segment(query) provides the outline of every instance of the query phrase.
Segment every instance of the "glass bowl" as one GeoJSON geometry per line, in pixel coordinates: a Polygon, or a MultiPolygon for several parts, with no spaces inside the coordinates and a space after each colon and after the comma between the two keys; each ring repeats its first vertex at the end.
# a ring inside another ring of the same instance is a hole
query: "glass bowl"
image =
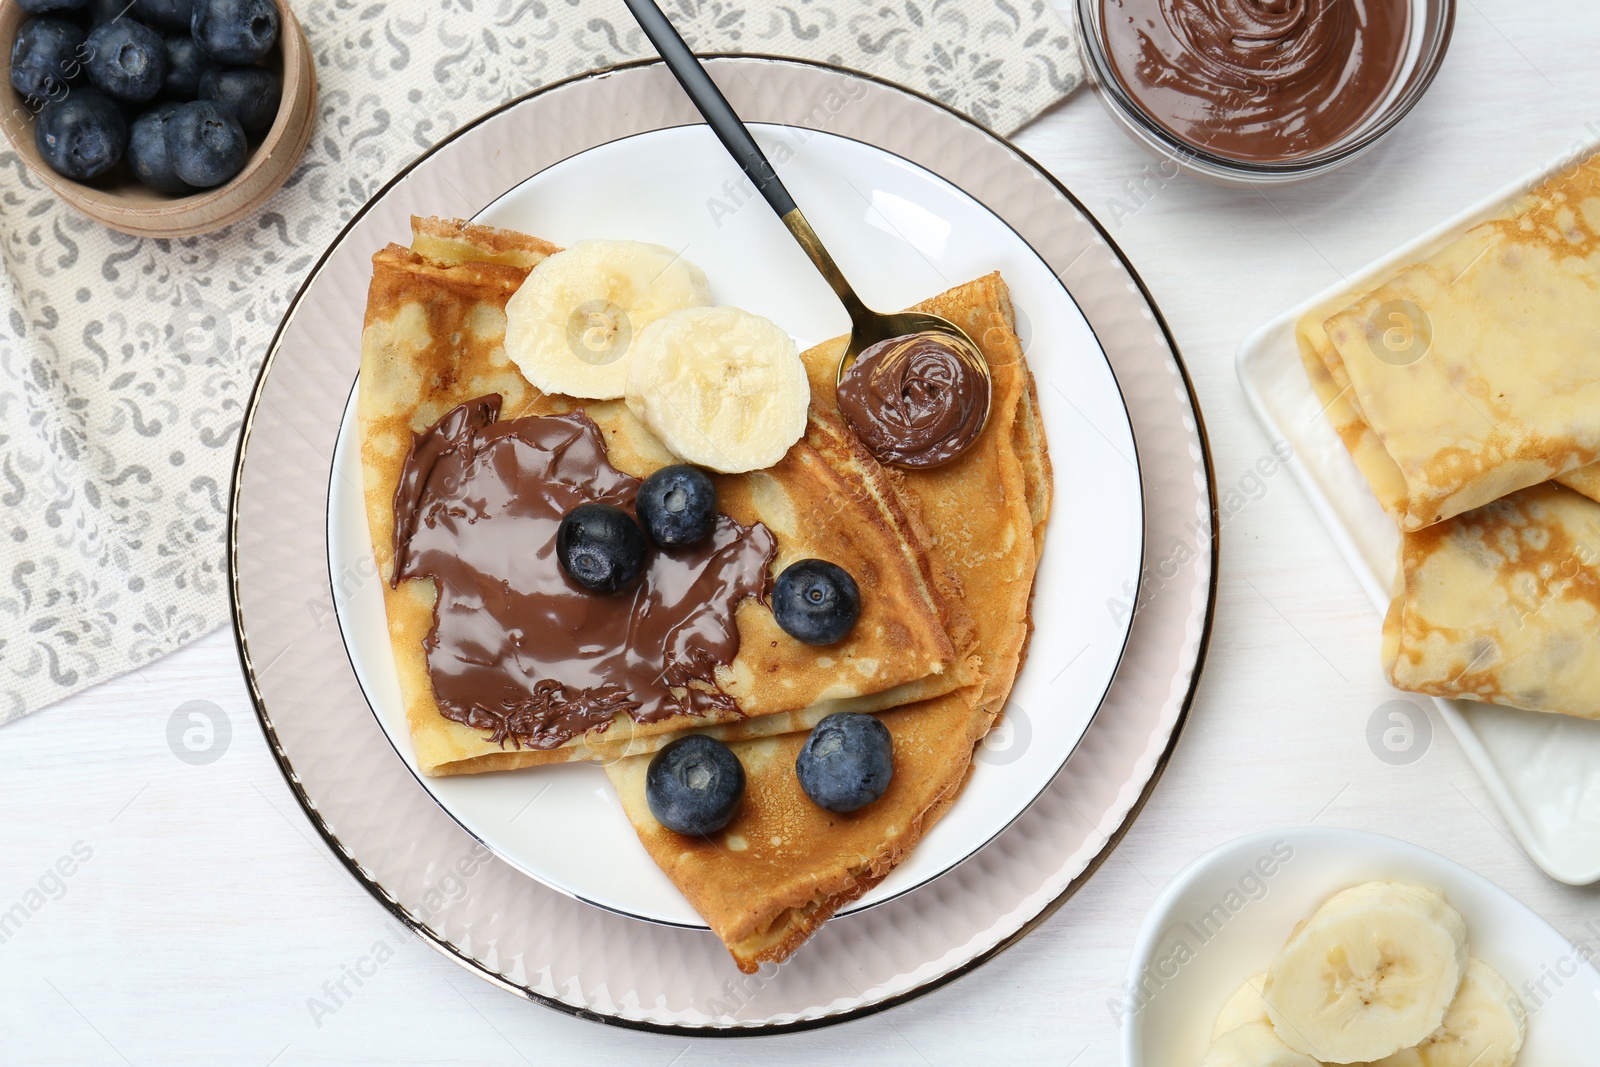
{"type": "Polygon", "coordinates": [[[1285,184],[1328,173],[1366,152],[1406,116],[1430,86],[1445,57],[1455,21],[1455,0],[1411,0],[1412,16],[1409,36],[1397,80],[1383,105],[1341,139],[1319,151],[1279,162],[1243,161],[1222,156],[1179,137],[1155,121],[1129,93],[1114,72],[1106,46],[1102,22],[1102,0],[1075,0],[1076,21],[1099,100],[1128,135],[1179,171],[1222,182],[1241,184],[1285,184]]]}

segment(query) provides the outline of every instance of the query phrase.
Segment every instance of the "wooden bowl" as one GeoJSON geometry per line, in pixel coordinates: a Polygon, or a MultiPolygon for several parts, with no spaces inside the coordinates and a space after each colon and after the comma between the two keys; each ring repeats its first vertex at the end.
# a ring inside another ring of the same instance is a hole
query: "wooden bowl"
{"type": "Polygon", "coordinates": [[[0,125],[16,152],[36,177],[70,205],[104,225],[129,234],[165,238],[189,236],[220,229],[254,213],[288,179],[310,140],[315,113],[316,77],[309,46],[287,0],[276,0],[281,18],[280,43],[268,64],[281,75],[283,91],[277,116],[239,174],[225,185],[183,196],[158,193],[143,186],[120,166],[103,180],[88,185],[60,176],[44,162],[36,147],[33,113],[9,82],[10,53],[19,27],[29,16],[16,3],[0,0],[0,125]]]}

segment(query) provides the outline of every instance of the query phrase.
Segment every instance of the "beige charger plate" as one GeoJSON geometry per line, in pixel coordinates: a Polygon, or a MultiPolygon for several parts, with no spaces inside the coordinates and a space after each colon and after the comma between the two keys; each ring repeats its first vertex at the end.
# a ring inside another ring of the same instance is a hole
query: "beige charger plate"
{"type": "MultiPolygon", "coordinates": [[[[812,126],[882,147],[935,171],[982,202],[1021,235],[1058,274],[1093,327],[1119,380],[1138,441],[1148,550],[1141,601],[1120,671],[1094,723],[1054,783],[1017,822],[962,866],[899,900],[829,923],[787,964],[739,983],[722,945],[711,934],[638,922],[575,901],[490,858],[418,785],[369,712],[340,638],[326,568],[326,477],[350,381],[358,366],[361,318],[372,250],[407,238],[411,213],[470,216],[523,179],[571,155],[631,134],[699,121],[659,63],[633,64],[555,84],[474,122],[408,168],[358,214],[316,268],[278,330],[248,410],[233,487],[229,560],[236,632],[256,708],[281,768],[309,817],[353,875],[396,917],[464,966],[508,990],[576,1015],[647,1029],[732,1034],[803,1028],[870,1013],[940,985],[1012,944],[1067,899],[1108,854],[1152,789],[1189,707],[1209,637],[1216,569],[1211,469],[1202,424],[1177,351],[1137,278],[1087,213],[1040,168],[1003,141],[933,101],[852,72],[791,60],[740,56],[710,63],[735,107],[750,121],[812,126]],[[441,886],[462,859],[473,869],[465,890],[443,895],[441,886]],[[816,107],[830,98],[850,100],[848,108],[816,107]]],[[[1057,485],[1057,522],[1083,521],[1092,505],[1057,485]]]]}

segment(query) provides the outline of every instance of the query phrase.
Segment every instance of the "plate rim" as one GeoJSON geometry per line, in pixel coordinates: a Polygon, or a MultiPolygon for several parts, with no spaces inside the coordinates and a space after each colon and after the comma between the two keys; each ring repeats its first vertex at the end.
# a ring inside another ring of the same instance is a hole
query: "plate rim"
{"type": "Polygon", "coordinates": [[[659,57],[631,60],[560,78],[506,101],[467,121],[410,161],[370,196],[329,242],[292,298],[268,345],[245,407],[230,478],[227,553],[231,629],[251,704],[280,774],[306,817],[342,866],[401,926],[470,973],[511,994],[577,1018],[631,1030],[677,1036],[731,1038],[797,1033],[876,1015],[942,987],[975,970],[1020,941],[1047,920],[1095,874],[1125,838],[1162,779],[1187,724],[1208,661],[1217,608],[1222,535],[1213,456],[1204,417],[1189,369],[1170,327],[1145,281],[1096,216],[1046,168],[1010,141],[934,97],[883,78],[837,64],[759,52],[706,53],[701,58],[769,62],[805,67],[859,79],[910,97],[1000,143],[1072,206],[1123,268],[1166,345],[1194,422],[1210,525],[1207,581],[1192,667],[1169,734],[1136,798],[1085,868],[1031,918],[987,950],[910,990],[832,1015],[791,1021],[724,1027],[697,1026],[624,1018],[570,1004],[509,980],[467,956],[411,916],[380,883],[369,877],[319,815],[315,803],[305,792],[266,709],[244,631],[238,561],[238,526],[243,467],[268,373],[275,362],[288,326],[337,247],[380,201],[419,166],[471,130],[530,99],[579,82],[606,78],[619,72],[663,64],[659,57]]]}
{"type": "MultiPolygon", "coordinates": [[[[1139,586],[1148,560],[1148,541],[1145,530],[1144,467],[1125,392],[1094,325],[1065,284],[1030,240],[979,198],[954,181],[893,150],[849,135],[791,123],[751,122],[751,126],[764,126],[820,134],[871,149],[944,183],[987,213],[998,225],[1015,238],[1051,277],[1094,339],[1096,354],[1108,373],[1121,405],[1120,414],[1133,450],[1132,462],[1138,485],[1138,550],[1133,582],[1139,586]]],[[[1033,807],[1075,754],[1101,713],[1126,656],[1133,629],[1133,613],[1129,613],[1122,625],[1116,655],[1084,726],[1036,791],[979,842],[940,869],[884,898],[861,906],[840,908],[840,916],[868,911],[890,903],[951,873],[1001,836],[1033,807]]],[[[598,901],[540,875],[487,840],[437,795],[392,734],[357,670],[355,674],[362,697],[392,748],[430,799],[468,835],[496,857],[547,888],[585,904],[625,918],[676,929],[705,931],[711,929],[707,923],[684,923],[629,911],[598,901]]],[[[333,551],[334,511],[332,503],[340,456],[337,443],[329,460],[326,559],[330,588],[337,588],[333,551]]],[[[663,131],[704,127],[692,122],[622,135],[564,158],[552,167],[596,150],[663,131]]],[[[335,598],[333,606],[342,646],[354,670],[350,633],[346,627],[346,611],[335,598]]],[[[500,194],[472,215],[476,219],[546,171],[542,170],[529,175],[500,194]]],[[[360,382],[359,369],[352,381],[344,408],[347,419],[360,382]]],[[[1023,666],[1035,635],[1030,628],[1023,666]]],[[[341,418],[340,435],[342,439],[345,421],[341,418]]]]}
{"type": "MultiPolygon", "coordinates": [[[[1276,339],[1311,309],[1394,271],[1398,266],[1427,257],[1468,230],[1497,215],[1510,201],[1600,150],[1600,137],[1576,140],[1573,146],[1376,256],[1343,279],[1325,287],[1265,321],[1246,336],[1235,353],[1235,373],[1257,423],[1270,434],[1286,439],[1280,420],[1269,407],[1254,365],[1278,360],[1276,339]]],[[[1582,872],[1562,863],[1548,851],[1509,783],[1496,767],[1483,742],[1454,699],[1429,696],[1515,835],[1520,849],[1541,871],[1559,882],[1581,888],[1600,882],[1600,861],[1582,872]]],[[[1340,516],[1320,482],[1297,452],[1285,464],[1381,617],[1390,595],[1382,574],[1373,572],[1356,542],[1353,529],[1340,516]]]]}

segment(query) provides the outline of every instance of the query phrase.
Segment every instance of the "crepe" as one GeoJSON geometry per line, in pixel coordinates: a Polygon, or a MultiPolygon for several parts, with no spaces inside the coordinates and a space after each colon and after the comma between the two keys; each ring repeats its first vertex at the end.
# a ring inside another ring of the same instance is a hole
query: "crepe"
{"type": "MultiPolygon", "coordinates": [[[[1403,525],[1409,506],[1409,490],[1404,475],[1380,438],[1355,409],[1349,384],[1340,387],[1328,366],[1338,363],[1323,325],[1333,308],[1348,306],[1353,298],[1345,296],[1307,313],[1297,324],[1296,337],[1301,360],[1324,416],[1335,430],[1382,507],[1398,525],[1403,525]]],[[[1554,480],[1600,501],[1600,461],[1558,475],[1554,480]]]]}
{"type": "MultiPolygon", "coordinates": [[[[839,426],[817,417],[782,462],[761,472],[716,478],[721,509],[744,524],[766,523],[780,546],[773,573],[802,557],[828,558],[852,572],[866,593],[861,620],[846,642],[820,650],[785,636],[764,604],[746,599],[734,613],[741,646],[732,666],[718,669],[717,682],[739,708],[640,724],[621,714],[602,732],[578,736],[553,749],[501,747],[477,731],[442,717],[434,696],[422,642],[433,624],[436,593],[433,580],[408,580],[391,589],[394,492],[412,437],[457,404],[491,392],[502,395],[501,419],[569,411],[580,402],[542,394],[524,380],[503,351],[504,305],[533,265],[555,247],[523,235],[444,220],[415,220],[415,250],[392,245],[375,255],[363,342],[359,405],[364,485],[369,528],[384,589],[387,622],[414,747],[424,774],[459,774],[653,751],[689,727],[711,727],[728,741],[807,729],[833,710],[873,711],[943,694],[972,683],[978,674],[952,636],[969,645],[970,623],[931,562],[927,537],[906,510],[896,483],[839,426]]],[[[675,460],[618,401],[580,403],[604,433],[611,463],[640,477],[675,460]]]]}
{"type": "Polygon", "coordinates": [[[1562,484],[1582,494],[1592,500],[1600,502],[1600,463],[1596,463],[1565,474],[1555,480],[1562,484]]]}
{"type": "Polygon", "coordinates": [[[1520,198],[1513,213],[1472,228],[1458,240],[1325,319],[1325,346],[1314,328],[1302,328],[1302,343],[1316,350],[1352,409],[1372,431],[1399,471],[1404,490],[1387,501],[1403,530],[1417,530],[1600,459],[1600,376],[1594,372],[1600,344],[1600,157],[1594,157],[1520,198]]]}
{"type": "MultiPolygon", "coordinates": [[[[739,812],[725,830],[709,839],[688,838],[662,828],[650,813],[645,795],[646,757],[608,764],[608,773],[644,846],[727,945],[741,971],[754,973],[762,961],[782,961],[836,910],[874,887],[903,858],[955,799],[968,775],[974,750],[1006,702],[1030,633],[1029,601],[1051,499],[1051,476],[1033,387],[1015,334],[1007,289],[997,273],[956,288],[917,307],[956,320],[977,339],[994,373],[991,418],[976,448],[947,467],[899,474],[933,536],[935,564],[947,569],[972,611],[983,683],[881,714],[893,737],[895,772],[888,790],[878,801],[852,814],[833,814],[814,805],[801,790],[793,767],[805,737],[796,735],[733,745],[745,768],[747,787],[739,812]]],[[[833,408],[833,376],[844,338],[806,352],[815,407],[833,408]]]]}
{"type": "Polygon", "coordinates": [[[1467,699],[1587,718],[1600,718],[1600,503],[1559,485],[1545,484],[1523,490],[1464,515],[1404,536],[1396,593],[1384,625],[1383,660],[1392,682],[1400,688],[1435,696],[1467,699]]]}

